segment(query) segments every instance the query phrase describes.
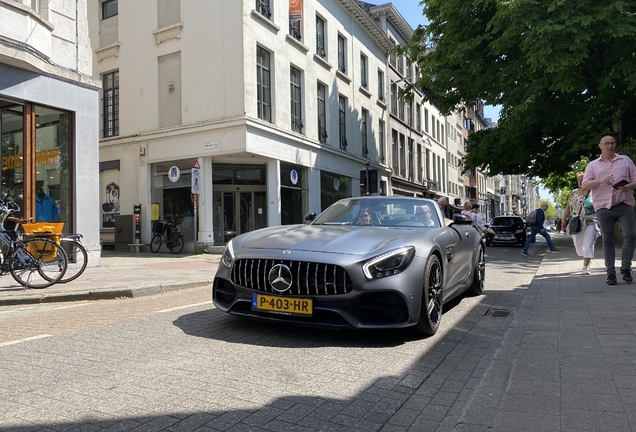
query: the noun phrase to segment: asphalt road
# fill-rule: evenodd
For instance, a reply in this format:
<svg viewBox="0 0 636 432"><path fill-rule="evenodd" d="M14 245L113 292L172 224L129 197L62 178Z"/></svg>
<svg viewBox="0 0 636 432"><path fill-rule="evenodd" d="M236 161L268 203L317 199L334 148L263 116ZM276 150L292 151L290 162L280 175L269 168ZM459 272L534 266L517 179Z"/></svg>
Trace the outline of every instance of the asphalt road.
<svg viewBox="0 0 636 432"><path fill-rule="evenodd" d="M464 297L446 306L440 333L423 340L406 331L337 331L258 322L225 315L212 306L209 288L196 288L131 299L0 307L0 430L42 430L265 431L404 431L449 430L456 425L490 364L525 290L538 268L539 261L521 256L519 247L491 247L487 249L486 293L478 297Z"/></svg>

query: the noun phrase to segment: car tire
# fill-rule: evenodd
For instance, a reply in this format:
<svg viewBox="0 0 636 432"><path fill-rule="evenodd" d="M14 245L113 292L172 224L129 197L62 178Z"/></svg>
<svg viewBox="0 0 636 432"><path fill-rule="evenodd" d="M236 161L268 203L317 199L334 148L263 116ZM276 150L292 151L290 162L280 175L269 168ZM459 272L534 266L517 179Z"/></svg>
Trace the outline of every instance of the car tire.
<svg viewBox="0 0 636 432"><path fill-rule="evenodd" d="M439 328L442 319L443 305L442 268L439 260L436 255L431 255L428 260L424 276L424 282L422 290L422 296L419 320L415 327L416 332L421 335L427 336L431 336L435 334Z"/></svg>
<svg viewBox="0 0 636 432"><path fill-rule="evenodd" d="M473 281L471 285L467 291L472 295L477 296L483 294L485 286L485 254L484 250L481 245L478 252L477 261L475 264Z"/></svg>
<svg viewBox="0 0 636 432"><path fill-rule="evenodd" d="M489 247L493 246L493 243L492 242L487 240L486 242L486 246Z"/></svg>

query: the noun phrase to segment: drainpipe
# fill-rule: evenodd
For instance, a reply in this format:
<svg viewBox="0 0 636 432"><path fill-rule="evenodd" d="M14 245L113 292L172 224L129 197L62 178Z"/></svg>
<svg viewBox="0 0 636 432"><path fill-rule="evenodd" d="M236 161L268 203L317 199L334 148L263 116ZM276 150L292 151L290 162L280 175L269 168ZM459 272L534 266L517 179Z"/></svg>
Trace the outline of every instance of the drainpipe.
<svg viewBox="0 0 636 432"><path fill-rule="evenodd" d="M75 20L76 30L76 36L75 34L76 40L75 42L76 46L76 71L80 72L79 71L79 37L78 12L78 8L79 0L76 0Z"/></svg>

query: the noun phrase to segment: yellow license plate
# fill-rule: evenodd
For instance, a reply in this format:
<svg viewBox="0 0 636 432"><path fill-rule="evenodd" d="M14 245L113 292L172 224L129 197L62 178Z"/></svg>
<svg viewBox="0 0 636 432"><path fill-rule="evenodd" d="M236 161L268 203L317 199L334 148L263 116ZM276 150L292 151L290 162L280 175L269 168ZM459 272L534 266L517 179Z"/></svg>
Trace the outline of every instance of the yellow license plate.
<svg viewBox="0 0 636 432"><path fill-rule="evenodd" d="M267 311L289 315L312 316L313 299L309 299L289 297L272 296L268 295L253 294L252 299L252 309Z"/></svg>

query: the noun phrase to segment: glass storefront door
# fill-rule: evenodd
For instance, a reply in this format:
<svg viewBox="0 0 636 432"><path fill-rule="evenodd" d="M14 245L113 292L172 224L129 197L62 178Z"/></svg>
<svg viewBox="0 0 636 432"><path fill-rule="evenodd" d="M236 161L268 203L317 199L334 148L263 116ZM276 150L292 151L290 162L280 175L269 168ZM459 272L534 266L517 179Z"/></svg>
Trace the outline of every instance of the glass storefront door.
<svg viewBox="0 0 636 432"><path fill-rule="evenodd" d="M229 190L217 190L224 187L216 188L213 193L213 213L214 241L215 245L223 245L236 236L253 230L262 228L267 226L266 197L266 191L262 188L258 188L264 190L231 191Z"/></svg>
<svg viewBox="0 0 636 432"><path fill-rule="evenodd" d="M2 163L2 181L0 186L1 198L4 202L13 201L22 209L23 208L24 186L24 147L23 106L6 102L0 101L0 151ZM22 212L16 216L23 216Z"/></svg>

